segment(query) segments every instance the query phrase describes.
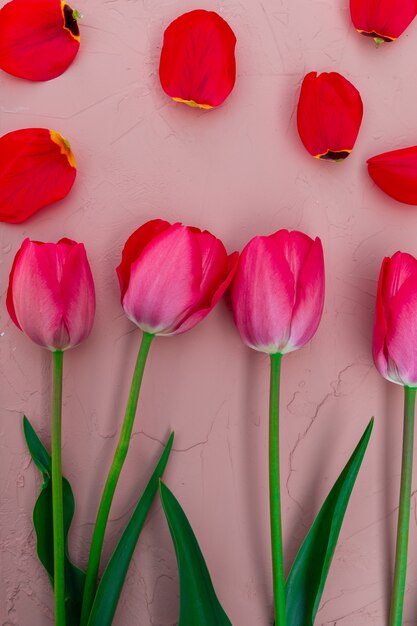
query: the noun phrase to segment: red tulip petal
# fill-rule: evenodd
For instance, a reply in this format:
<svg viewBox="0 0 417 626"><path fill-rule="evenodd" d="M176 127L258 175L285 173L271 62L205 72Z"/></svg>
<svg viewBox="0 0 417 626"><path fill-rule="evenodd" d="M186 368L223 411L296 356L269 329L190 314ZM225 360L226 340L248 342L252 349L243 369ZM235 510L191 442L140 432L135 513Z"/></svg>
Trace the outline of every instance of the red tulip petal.
<svg viewBox="0 0 417 626"><path fill-rule="evenodd" d="M372 348L374 361L378 369L386 379L388 375L388 360L386 350L385 341L387 329L387 314L385 309L384 294L387 281L386 277L389 271L390 260L387 256L382 263L378 283L376 302L375 317Z"/></svg>
<svg viewBox="0 0 417 626"><path fill-rule="evenodd" d="M84 244L63 239L58 242L57 248L59 252L66 244L71 245L66 256L61 282L61 291L63 303L63 320L67 329L73 345L78 345L90 334L94 320L95 310L95 294L94 283Z"/></svg>
<svg viewBox="0 0 417 626"><path fill-rule="evenodd" d="M299 231L290 231L282 229L269 236L269 239L274 242L276 248L282 251L294 278L294 285L298 284L300 274L314 244L311 238L304 233Z"/></svg>
<svg viewBox="0 0 417 626"><path fill-rule="evenodd" d="M227 272L223 281L220 283L211 299L204 308L199 309L187 317L185 319L176 329L175 334L180 334L186 332L191 329L206 317L216 305L229 286L236 272L239 259L239 253L234 251L228 258Z"/></svg>
<svg viewBox="0 0 417 626"><path fill-rule="evenodd" d="M389 42L394 40L400 36L417 15L417 0L350 0L350 8L352 21L355 27L360 33L373 38Z"/></svg>
<svg viewBox="0 0 417 626"><path fill-rule="evenodd" d="M159 69L161 84L165 92L176 101L203 108L212 108L221 104L228 96L232 90L236 79L236 65L234 52L236 43L236 37L227 22L216 13L204 10L195 10L182 15L172 22L165 31Z"/></svg>
<svg viewBox="0 0 417 626"><path fill-rule="evenodd" d="M30 238L26 238L23 242L21 247L16 254L12 266L9 277L9 281L6 300L6 306L9 314L12 320L19 329L22 329L18 321L17 316L14 305L13 298L13 282L15 271L19 261L22 252L27 246L30 242Z"/></svg>
<svg viewBox="0 0 417 626"><path fill-rule="evenodd" d="M314 71L305 76L302 86L298 105L297 120L299 135L307 151L317 158L324 159L338 160L345 159L352 151L358 135L363 115L363 104L358 90L346 79L338 73L323 73L319 75Z"/></svg>
<svg viewBox="0 0 417 626"><path fill-rule="evenodd" d="M304 259L298 275L296 278L296 294L294 307L291 324L291 333L290 344L285 351L291 351L291 348L305 345L314 335L319 325L323 311L325 290L323 249L320 239L316 238L313 244L310 242L308 253ZM302 233L291 233L293 235L297 234L298 242L301 234L306 238L308 237Z"/></svg>
<svg viewBox="0 0 417 626"><path fill-rule="evenodd" d="M39 128L17 130L9 133L0 138L0 221L11 223L18 223L24 221L44 206L51 204L65 197L71 189L76 176L76 167L75 158L67 141L57 132Z"/></svg>
<svg viewBox="0 0 417 626"><path fill-rule="evenodd" d="M168 222L160 219L155 219L144 224L132 234L126 242L122 254L122 259L120 264L116 269L119 281L121 293L121 299L122 303L126 291L129 285L131 266L139 257L148 243L159 234L171 226Z"/></svg>
<svg viewBox="0 0 417 626"><path fill-rule="evenodd" d="M386 345L388 356L388 376L395 381L399 379L406 385L415 386L417 378L417 355L416 351L417 339L417 326L414 322L417 309L417 273L413 272L403 284L396 294L390 306L390 315L386 339Z"/></svg>
<svg viewBox="0 0 417 626"><path fill-rule="evenodd" d="M175 331L177 324L188 310L192 310L199 297L199 288L201 281L201 259L199 247L188 229L180 224L174 224L153 238L133 264L128 287L123 298L123 307L128 317L143 329L156 334L169 334Z"/></svg>
<svg viewBox="0 0 417 626"><path fill-rule="evenodd" d="M373 157L368 160L368 172L374 182L387 194L400 202L412 205L417 205L417 146L406 148L385 153Z"/></svg>
<svg viewBox="0 0 417 626"><path fill-rule="evenodd" d="M245 247L241 254L239 263L232 287L232 299L235 322L244 342L255 349L269 353L279 352L287 345L290 334L292 312L295 295L294 277L284 251L285 243L289 236L288 231L283 230L281 235L273 238L262 236L253 238Z"/></svg>
<svg viewBox="0 0 417 626"><path fill-rule="evenodd" d="M78 51L80 43L79 29L76 19L79 15L67 4L58 0L12 0L0 10L0 68L15 76L35 81L50 80L60 75L67 69L74 59Z"/></svg>
<svg viewBox="0 0 417 626"><path fill-rule="evenodd" d="M200 247L202 264L202 278L200 286L200 295L201 299L199 306L210 303L214 292L217 288L223 277L226 275L228 266L228 256L225 247L221 241L207 231L197 233L197 238Z"/></svg>

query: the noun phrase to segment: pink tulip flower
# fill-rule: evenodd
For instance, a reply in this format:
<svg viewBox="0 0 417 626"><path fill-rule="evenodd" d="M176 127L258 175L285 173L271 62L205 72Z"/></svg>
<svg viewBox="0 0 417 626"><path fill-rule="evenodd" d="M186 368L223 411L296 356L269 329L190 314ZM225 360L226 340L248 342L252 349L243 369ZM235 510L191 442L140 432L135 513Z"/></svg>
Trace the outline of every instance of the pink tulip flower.
<svg viewBox="0 0 417 626"><path fill-rule="evenodd" d="M232 302L235 322L244 343L253 349L270 354L284 354L304 346L313 336L320 322L324 301L324 265L322 245L319 237L314 241L302 232L281 230L271 235L255 237L248 243L241 254L237 270L232 283Z"/></svg>
<svg viewBox="0 0 417 626"><path fill-rule="evenodd" d="M189 330L208 315L230 284L237 266L238 256L236 252L228 256L222 242L208 232L176 223L172 225L165 221L158 219L146 223L133 233L127 241L123 250L121 263L117 269L121 292L121 302L127 317L145 332L155 335L166 335L179 334Z"/></svg>
<svg viewBox="0 0 417 626"><path fill-rule="evenodd" d="M68 239L61 239L57 244L37 242L25 239L15 258L10 275L7 299L7 308L13 322L36 343L52 351L66 350L75 346L87 338L92 328L95 311L95 293L93 280L84 245Z"/></svg>
<svg viewBox="0 0 417 626"><path fill-rule="evenodd" d="M417 261L411 254L397 252L390 258L385 258L382 264L378 284L373 341L373 355L375 364L381 375L392 382L409 387L417 387Z"/></svg>

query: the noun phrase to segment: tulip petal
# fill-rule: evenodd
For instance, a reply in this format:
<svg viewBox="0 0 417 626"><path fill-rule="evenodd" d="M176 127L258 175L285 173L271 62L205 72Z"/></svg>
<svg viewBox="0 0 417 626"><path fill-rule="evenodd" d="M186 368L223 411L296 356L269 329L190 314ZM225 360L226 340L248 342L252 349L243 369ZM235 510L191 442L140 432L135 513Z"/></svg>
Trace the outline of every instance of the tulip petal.
<svg viewBox="0 0 417 626"><path fill-rule="evenodd" d="M381 298L385 309L388 311L396 295L403 286L406 281L417 273L417 261L412 255L398 251L389 259L389 263L383 263L382 270Z"/></svg>
<svg viewBox="0 0 417 626"><path fill-rule="evenodd" d="M246 246L241 255L239 265L232 286L232 298L235 322L244 342L254 349L268 353L276 353L281 351L287 343L290 335L290 328L294 295L294 279L287 260L284 254L283 249L268 237L255 237ZM288 231L284 231L284 235L288 236Z"/></svg>
<svg viewBox="0 0 417 626"><path fill-rule="evenodd" d="M22 251L30 240L27 237L23 242L21 247L16 254L13 262L9 277L9 281L6 299L6 306L9 314L12 320L17 327L22 330L17 318L13 300L13 282L15 270L18 264L20 256Z"/></svg>
<svg viewBox="0 0 417 626"><path fill-rule="evenodd" d="M288 264L294 278L294 283L297 284L299 277L307 258L308 258L313 242L309 236L299 231L289 231L285 229L281 229L268 237L275 245L277 249L282 251Z"/></svg>
<svg viewBox="0 0 417 626"><path fill-rule="evenodd" d="M396 252L392 258L385 258L382 264L378 284L373 340L373 356L375 364L382 376L397 384L406 384L413 370L413 363L405 356L409 349L415 349L410 333L414 314L410 315L408 319L404 312L412 301L412 292L415 287L417 272L417 261L411 254Z"/></svg>
<svg viewBox="0 0 417 626"><path fill-rule="evenodd" d="M187 316L184 321L179 324L176 329L175 334L180 334L186 332L192 328L206 317L216 305L231 283L237 269L239 258L238 252L233 252L228 258L227 270L224 279L219 283L217 288L211 298L211 299L206 305Z"/></svg>
<svg viewBox="0 0 417 626"><path fill-rule="evenodd" d="M161 219L157 219L147 222L134 232L125 243L122 254L122 260L120 264L116 269L119 281L121 292L121 298L122 302L129 283L132 264L137 260L148 243L157 235L172 226L167 222Z"/></svg>
<svg viewBox="0 0 417 626"><path fill-rule="evenodd" d="M417 272L414 272L403 284L393 299L390 306L390 314L386 339L386 345L389 356L388 361L388 377L395 382L399 381L408 386L417 386L417 326L415 319L417 308Z"/></svg>
<svg viewBox="0 0 417 626"><path fill-rule="evenodd" d="M388 42L395 40L401 35L417 15L417 0L350 0L350 9L352 21L355 27L361 34Z"/></svg>
<svg viewBox="0 0 417 626"><path fill-rule="evenodd" d="M228 264L228 256L225 248L222 242L207 231L201 232L194 228L193 231L196 235L196 240L199 244L201 255L202 277L200 288L200 301L199 306L204 303L209 304L215 291L227 272Z"/></svg>
<svg viewBox="0 0 417 626"><path fill-rule="evenodd" d="M417 146L413 146L406 148L388 152L373 157L368 160L368 171L371 178L382 191L396 200L403 203L413 205L417 205Z"/></svg>
<svg viewBox="0 0 417 626"><path fill-rule="evenodd" d="M67 141L58 133L40 128L31 128L11 132L0 138L0 221L11 223L18 223L27 219L41 208L64 198L72 188L76 175L75 159Z"/></svg>
<svg viewBox="0 0 417 626"><path fill-rule="evenodd" d="M174 100L202 108L211 108L222 104L232 90L236 79L236 65L234 52L236 43L236 37L227 22L216 13L204 10L195 10L184 14L173 21L165 31L159 70L162 88Z"/></svg>
<svg viewBox="0 0 417 626"><path fill-rule="evenodd" d="M387 318L385 308L384 287L386 283L386 275L389 270L390 259L387 256L382 263L378 283L376 302L376 306L372 348L374 361L377 368L383 377L388 378L388 357L386 352L385 339L387 331Z"/></svg>
<svg viewBox="0 0 417 626"><path fill-rule="evenodd" d="M318 238L312 243L310 238L303 234L294 232L290 235L298 235L294 244L294 249L300 249L300 235L309 240L308 252L295 279L296 285L296 291L295 302L291 324L291 333L289 342L283 351L284 354L304 345L313 337L319 325L324 305L324 262L322 244Z"/></svg>
<svg viewBox="0 0 417 626"><path fill-rule="evenodd" d="M328 160L341 160L347 158L355 145L363 117L363 105L359 92L346 78L335 72L318 74L315 72L311 72L305 76L302 84L297 113L297 124L300 137L307 151L316 158Z"/></svg>
<svg viewBox="0 0 417 626"><path fill-rule="evenodd" d="M201 278L201 254L197 243L189 230L180 224L175 224L153 238L144 249L140 257L132 264L129 284L122 303L127 316L145 331L155 334L169 334L174 331L177 323L198 302Z"/></svg>
<svg viewBox="0 0 417 626"><path fill-rule="evenodd" d="M3 7L0 12L0 68L15 76L35 81L44 81L52 79L60 75L67 69L74 59L79 49L80 41L78 25L76 19L78 14L67 4L58 0L12 0Z"/></svg>
<svg viewBox="0 0 417 626"><path fill-rule="evenodd" d="M63 303L63 320L71 338L71 345L76 346L89 336L92 328L95 312L95 294L93 278L84 245L64 239L57 243L58 249L71 245L66 255L65 263L62 269L61 292Z"/></svg>

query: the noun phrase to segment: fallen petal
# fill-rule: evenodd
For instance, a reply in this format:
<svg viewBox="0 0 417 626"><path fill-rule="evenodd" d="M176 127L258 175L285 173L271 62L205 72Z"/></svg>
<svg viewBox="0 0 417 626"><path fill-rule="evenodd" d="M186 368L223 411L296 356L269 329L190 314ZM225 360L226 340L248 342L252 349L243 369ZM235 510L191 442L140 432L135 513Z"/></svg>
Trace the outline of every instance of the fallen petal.
<svg viewBox="0 0 417 626"><path fill-rule="evenodd" d="M195 10L184 14L173 21L165 31L159 71L161 83L164 90L173 100L185 103L189 106L210 109L223 103L233 89L236 77L235 47L236 38L228 23L215 12L203 10Z"/></svg>
<svg viewBox="0 0 417 626"><path fill-rule="evenodd" d="M12 0L3 7L0 12L0 68L12 75L34 81L45 81L55 78L63 73L72 63L79 49L80 37L77 19L79 15L66 3L59 0Z"/></svg>
<svg viewBox="0 0 417 626"><path fill-rule="evenodd" d="M368 170L369 174L378 187L388 195L400 202L412 205L417 205L417 146L413 146L406 148L388 152L373 157L368 160Z"/></svg>
<svg viewBox="0 0 417 626"><path fill-rule="evenodd" d="M11 223L19 223L27 219L41 208L64 198L72 188L76 175L76 167L75 158L67 140L55 131L41 128L30 128L11 132L0 138L0 221Z"/></svg>

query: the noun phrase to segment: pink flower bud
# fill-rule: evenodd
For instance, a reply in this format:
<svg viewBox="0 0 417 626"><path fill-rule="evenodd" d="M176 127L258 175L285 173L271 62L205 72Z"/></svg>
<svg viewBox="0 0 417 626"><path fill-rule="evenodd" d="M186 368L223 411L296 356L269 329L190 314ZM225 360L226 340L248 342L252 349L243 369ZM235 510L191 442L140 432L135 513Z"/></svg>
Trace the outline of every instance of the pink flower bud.
<svg viewBox="0 0 417 626"><path fill-rule="evenodd" d="M172 225L165 221L157 219L146 223L133 233L126 243L122 255L122 260L117 270L121 291L121 302L127 316L145 332L157 335L169 335L182 333L192 328L212 310L229 285L236 269L238 254L228 255L221 241L208 232L177 223Z"/></svg>
<svg viewBox="0 0 417 626"><path fill-rule="evenodd" d="M10 275L7 299L7 308L14 323L36 343L52 351L63 350L76 346L88 337L92 328L95 311L95 293L93 280L84 245L68 239L61 239L57 244L37 242L25 239L15 258Z"/></svg>
<svg viewBox="0 0 417 626"><path fill-rule="evenodd" d="M321 318L324 300L324 265L322 245L320 239L313 240L303 233L296 231L281 230L271 235L253 238L246 246L241 255L236 273L232 283L232 300L235 322L244 343L253 349L271 354L279 353L284 354L302 347L310 340L316 331Z"/></svg>
<svg viewBox="0 0 417 626"><path fill-rule="evenodd" d="M381 375L392 382L409 387L417 387L417 261L411 254L397 252L390 258L385 258L381 267L377 295L373 342L373 355L375 364Z"/></svg>

